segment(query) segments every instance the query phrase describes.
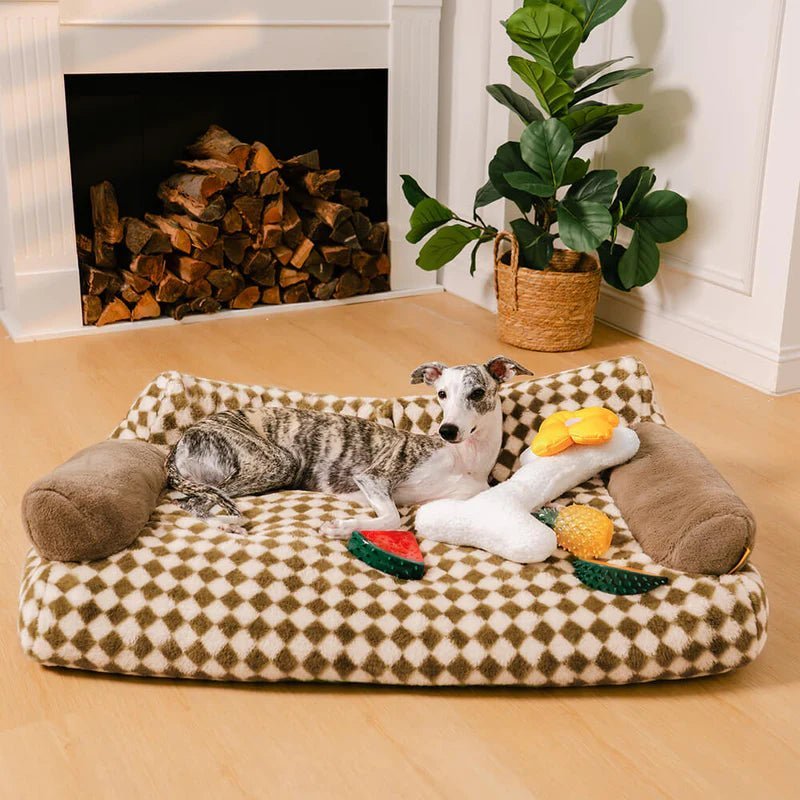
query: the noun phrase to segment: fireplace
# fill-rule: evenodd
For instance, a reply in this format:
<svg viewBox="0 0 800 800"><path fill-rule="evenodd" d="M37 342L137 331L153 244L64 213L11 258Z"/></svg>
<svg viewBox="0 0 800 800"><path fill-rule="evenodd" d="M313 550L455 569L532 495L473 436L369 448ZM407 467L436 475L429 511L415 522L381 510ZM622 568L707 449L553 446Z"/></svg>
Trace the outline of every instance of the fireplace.
<svg viewBox="0 0 800 800"><path fill-rule="evenodd" d="M108 180L117 199L123 240L112 244L123 262L115 268L131 273L124 226L132 220L186 243L167 217L180 211L159 199L159 185L176 173L174 160L187 160L184 150L215 124L251 148L260 142L281 163L301 156L300 172L340 171L334 188L322 187L318 199L344 205L366 238L348 253L329 248L335 271L327 282L312 274L318 254L305 271L304 249L320 250L309 233L316 201L287 186L286 198L300 218L301 239L291 232L292 253L280 249L275 261L277 291L248 279L222 292L221 306L249 308L212 315L271 313L299 307L294 301L349 302L438 290L435 276L415 267L415 249L404 240L408 214L398 175L413 172L430 191L435 191L439 0L347 0L336 4L315 0L291 7L277 0L232 0L225 4L185 0L144 4L127 0L46 0L35 2L0 2L0 33L9 46L0 61L0 317L16 340L199 320L199 307L177 309L178 301L162 300L157 310L146 302L141 321L98 327L84 325L85 302L87 258L81 275L76 234L94 234L89 188ZM165 252L165 270L188 277L202 270L198 241L190 241L190 250ZM238 207L243 231L232 230L231 253L244 244L242 259L254 260L259 233ZM152 275L127 288L124 302L131 314L139 296L158 291ZM308 274L307 286L290 291L285 306L263 306L305 279L289 271ZM243 266L224 262L211 268L243 271ZM388 223L389 236L378 248L384 221ZM154 240L147 249L163 248L162 235ZM241 101L267 94L264 104ZM264 200L264 210L275 198L264 189ZM334 249L348 243L325 240ZM261 262L262 280L271 281ZM175 97L192 97L181 106ZM254 213L258 202L243 205ZM348 273L343 285L332 283Z"/></svg>
<svg viewBox="0 0 800 800"><path fill-rule="evenodd" d="M147 74L67 75L65 82L72 185L84 325L99 325L169 316L183 320L187 315L380 294L390 290L390 263L387 244L387 71L358 69Z"/></svg>

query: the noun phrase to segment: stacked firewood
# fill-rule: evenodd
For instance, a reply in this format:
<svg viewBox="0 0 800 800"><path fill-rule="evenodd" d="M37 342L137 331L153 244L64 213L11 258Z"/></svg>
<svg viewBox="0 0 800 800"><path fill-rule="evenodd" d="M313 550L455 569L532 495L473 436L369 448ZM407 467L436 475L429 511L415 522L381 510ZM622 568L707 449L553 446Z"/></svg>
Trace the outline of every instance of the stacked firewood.
<svg viewBox="0 0 800 800"><path fill-rule="evenodd" d="M340 170L321 168L317 150L281 162L261 143L245 144L220 127L213 126L188 148L188 158L175 162L180 171L158 185L163 212L138 218L120 218L114 187L107 181L91 187L93 236L78 235L77 243L81 275L84 324L102 325L123 320L140 320L168 314L177 319L192 313L212 313L224 308L241 309L263 304L295 303L386 291L389 287L390 262L387 253L387 222L373 223L364 212L368 200L355 191L337 187Z"/></svg>

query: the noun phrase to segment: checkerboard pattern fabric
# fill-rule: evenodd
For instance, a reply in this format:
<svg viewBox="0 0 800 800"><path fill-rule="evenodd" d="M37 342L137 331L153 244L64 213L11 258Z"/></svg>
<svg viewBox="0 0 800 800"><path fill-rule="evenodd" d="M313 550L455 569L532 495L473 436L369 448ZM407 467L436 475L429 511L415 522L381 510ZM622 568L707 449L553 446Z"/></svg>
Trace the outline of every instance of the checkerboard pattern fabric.
<svg viewBox="0 0 800 800"><path fill-rule="evenodd" d="M766 641L767 602L761 578L751 564L735 575L716 577L682 574L654 565L636 543L599 477L557 501L588 503L611 515L615 528L610 560L669 576L671 583L641 596L619 597L588 589L577 581L568 556L561 552L543 564L520 566L479 550L421 541L427 572L420 581L398 581L352 558L343 543L318 536L322 521L361 510L356 505L329 495L291 490L238 500L251 536L238 537L183 512L167 494L133 546L107 559L84 564L43 561L33 550L26 560L20 598L19 628L23 649L42 664L139 675L247 681L316 680L435 686L469 685L582 686L684 678L728 671L753 661ZM167 372L146 388L112 436L172 444L194 420L223 409L276 403L356 414L407 430L429 432L437 420L437 407L430 397L409 397L388 401L370 398L341 398L216 382ZM503 391L504 443L493 477L501 481L513 471L517 457L544 417L557 410L605 404L629 423L644 419L663 422L644 365L628 357L517 384ZM413 528L414 509L404 509L403 527Z"/></svg>

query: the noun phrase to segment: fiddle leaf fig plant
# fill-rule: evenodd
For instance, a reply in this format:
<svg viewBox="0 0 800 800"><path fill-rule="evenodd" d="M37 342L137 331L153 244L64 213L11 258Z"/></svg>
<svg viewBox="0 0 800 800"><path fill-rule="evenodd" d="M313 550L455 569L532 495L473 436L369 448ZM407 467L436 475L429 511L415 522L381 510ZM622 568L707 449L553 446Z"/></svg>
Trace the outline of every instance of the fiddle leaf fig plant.
<svg viewBox="0 0 800 800"><path fill-rule="evenodd" d="M485 87L492 98L518 116L525 126L518 141L502 143L488 165L488 181L476 192L471 219L465 219L426 193L410 175L402 175L404 196L413 208L407 240L413 243L424 241L416 263L424 270L437 270L455 258L467 245L471 247L471 274L475 274L476 254L482 245L493 240L498 230L481 219L480 210L502 199L510 200L520 213L509 224L518 241L522 266L540 270L548 268L557 241L573 251L598 254L605 282L624 292L652 281L658 271L660 258L658 245L678 238L687 228L686 199L672 190L653 190L656 176L651 167L638 166L620 180L615 169L590 169L590 161L578 155L582 147L609 134L624 116L642 111L639 103L606 104L596 97L622 83L652 72L646 67L614 68L630 56L584 66L574 65L580 46L595 28L615 15L627 0L528 0L503 23L508 36L528 57L511 55L507 63L531 91L528 97L501 83ZM627 247L617 241L620 226L630 231Z"/></svg>

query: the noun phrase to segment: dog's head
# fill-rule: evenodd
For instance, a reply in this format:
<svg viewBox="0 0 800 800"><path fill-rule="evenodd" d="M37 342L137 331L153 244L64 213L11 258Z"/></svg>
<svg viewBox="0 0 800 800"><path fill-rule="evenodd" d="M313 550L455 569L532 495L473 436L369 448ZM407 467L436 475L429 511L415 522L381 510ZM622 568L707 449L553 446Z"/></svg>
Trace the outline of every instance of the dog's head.
<svg viewBox="0 0 800 800"><path fill-rule="evenodd" d="M434 387L444 413L438 434L447 442L458 443L470 437L495 408L498 400L497 396L500 385L518 374L533 375L530 371L512 359L498 355L484 363L450 367L438 362L432 362L421 365L412 372L411 382L415 384L423 382Z"/></svg>

